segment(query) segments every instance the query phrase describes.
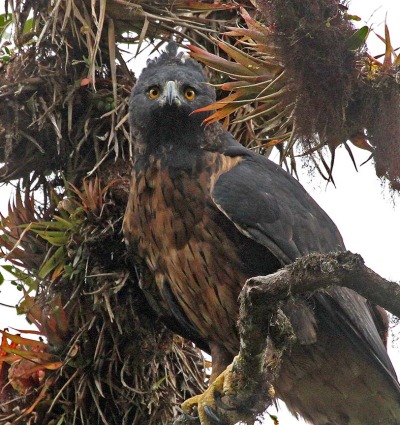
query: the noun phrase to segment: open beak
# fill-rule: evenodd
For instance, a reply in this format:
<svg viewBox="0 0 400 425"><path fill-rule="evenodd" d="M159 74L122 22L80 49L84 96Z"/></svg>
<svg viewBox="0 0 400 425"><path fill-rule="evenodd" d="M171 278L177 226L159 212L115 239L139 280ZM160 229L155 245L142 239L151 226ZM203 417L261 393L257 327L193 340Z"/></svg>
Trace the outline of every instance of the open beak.
<svg viewBox="0 0 400 425"><path fill-rule="evenodd" d="M171 106L174 104L179 107L182 103L180 98L178 89L177 84L175 81L168 81L165 86L163 93L160 98L160 104L163 105L167 104Z"/></svg>

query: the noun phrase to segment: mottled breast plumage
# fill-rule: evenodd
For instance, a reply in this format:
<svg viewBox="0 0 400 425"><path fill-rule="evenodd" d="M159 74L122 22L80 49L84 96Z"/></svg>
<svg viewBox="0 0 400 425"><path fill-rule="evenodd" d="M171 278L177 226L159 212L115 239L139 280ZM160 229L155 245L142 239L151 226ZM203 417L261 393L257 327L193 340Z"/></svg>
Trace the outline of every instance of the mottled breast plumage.
<svg viewBox="0 0 400 425"><path fill-rule="evenodd" d="M236 252L237 244L243 243L242 239L249 242L244 236L238 234L232 239L230 235L233 226L213 204L210 195L214 183L218 176L238 162L241 158L230 158L214 152L200 152L198 158L190 157L191 169L170 164L168 160L150 155L147 159L142 158L136 162L133 169L132 188L128 204L129 220L125 220L124 227L130 243L135 243L138 254L154 277L154 281L144 290L164 292L166 288L177 300L188 320L205 340L216 339L230 335L232 350L237 343L237 336L232 314L236 313L238 308L236 298L244 281L248 276L246 266ZM214 323L219 323L222 335L215 334ZM191 313L193 304L197 307L196 316ZM203 166L196 165L199 161ZM224 267L224 263L231 265ZM164 300L165 306L169 302Z"/></svg>

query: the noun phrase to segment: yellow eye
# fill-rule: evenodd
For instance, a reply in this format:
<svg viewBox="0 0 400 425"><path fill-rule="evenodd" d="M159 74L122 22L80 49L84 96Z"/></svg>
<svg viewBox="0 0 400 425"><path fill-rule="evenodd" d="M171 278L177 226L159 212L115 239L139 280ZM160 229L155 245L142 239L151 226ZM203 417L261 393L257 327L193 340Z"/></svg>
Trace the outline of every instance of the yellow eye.
<svg viewBox="0 0 400 425"><path fill-rule="evenodd" d="M160 89L156 86L154 86L150 88L148 93L150 98L153 99L157 99L160 95Z"/></svg>
<svg viewBox="0 0 400 425"><path fill-rule="evenodd" d="M187 99L191 101L192 100L195 98L195 92L193 88L191 88L189 87L185 89L184 94L186 98Z"/></svg>

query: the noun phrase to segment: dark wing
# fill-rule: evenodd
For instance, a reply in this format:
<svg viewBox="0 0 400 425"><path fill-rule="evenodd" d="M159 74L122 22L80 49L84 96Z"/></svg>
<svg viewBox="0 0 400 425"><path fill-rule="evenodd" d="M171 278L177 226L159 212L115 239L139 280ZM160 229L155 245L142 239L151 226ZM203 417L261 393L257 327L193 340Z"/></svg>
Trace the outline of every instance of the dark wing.
<svg viewBox="0 0 400 425"><path fill-rule="evenodd" d="M344 246L341 236L333 222L296 180L283 170L280 166L261 156L237 147L233 147L226 150L227 155L243 155L243 160L236 166L229 171L221 175L214 186L211 195L216 205L236 226L242 233L268 248L283 264L287 264L304 255L311 252L325 252L343 250Z"/></svg>
<svg viewBox="0 0 400 425"><path fill-rule="evenodd" d="M266 158L235 145L225 149L225 154L229 156L242 155L243 160L230 170L220 176L213 187L211 196L219 210L229 218L242 233L264 246L274 254L282 264L288 264L297 258L312 252L327 252L345 249L341 236L334 223L297 181L280 167ZM317 304L318 320L324 319L333 326L337 332L347 335L358 351L380 366L386 372L398 391L400 391L393 368L372 317L365 299L347 288L337 287L317 294L313 298Z"/></svg>
<svg viewBox="0 0 400 425"><path fill-rule="evenodd" d="M327 324L331 327L332 332L340 332L348 337L353 343L355 349L362 355L367 357L380 367L387 375L392 382L395 388L400 392L400 386L397 380L395 371L387 353L385 346L379 333L369 307L368 301L348 288L334 287L323 293L314 294L314 297L319 305L320 309L319 320L325 320Z"/></svg>

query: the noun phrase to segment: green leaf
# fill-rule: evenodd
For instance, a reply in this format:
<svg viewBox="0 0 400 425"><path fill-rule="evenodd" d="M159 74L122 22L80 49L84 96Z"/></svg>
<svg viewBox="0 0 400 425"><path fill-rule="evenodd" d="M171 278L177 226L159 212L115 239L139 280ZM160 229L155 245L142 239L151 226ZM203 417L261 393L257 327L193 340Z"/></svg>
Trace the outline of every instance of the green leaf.
<svg viewBox="0 0 400 425"><path fill-rule="evenodd" d="M28 274L12 265L2 265L1 267L9 273L21 280L27 279L29 277Z"/></svg>
<svg viewBox="0 0 400 425"><path fill-rule="evenodd" d="M12 14L8 13L9 14L6 14L5 13L0 15L0 31L1 31L12 22Z"/></svg>
<svg viewBox="0 0 400 425"><path fill-rule="evenodd" d="M257 60L253 57L249 55L237 48L227 43L215 40L220 48L224 51L235 61L240 64L246 69L250 72L256 75L263 75L268 73L271 78L274 74L270 72L265 67L261 60Z"/></svg>
<svg viewBox="0 0 400 425"><path fill-rule="evenodd" d="M48 275L58 266L63 264L65 262L66 256L65 251L63 246L60 246L50 258L43 265L40 269L38 273L39 277L45 278Z"/></svg>
<svg viewBox="0 0 400 425"><path fill-rule="evenodd" d="M59 420L56 425L63 425L61 424L65 423L65 418L63 414Z"/></svg>
<svg viewBox="0 0 400 425"><path fill-rule="evenodd" d="M26 34L32 32L34 28L33 29L33 25L34 21L33 18L31 18L26 20L23 30L23 34Z"/></svg>
<svg viewBox="0 0 400 425"><path fill-rule="evenodd" d="M0 267L10 274L16 278L15 280L7 280L10 284L14 286L20 291L24 290L29 293L32 291L36 291L38 283L35 279L24 271L12 265L2 265ZM2 276L1 283L5 280L4 276L0 273L0 276Z"/></svg>
<svg viewBox="0 0 400 425"><path fill-rule="evenodd" d="M158 390L161 384L166 380L167 376L165 376L160 379L152 386L152 390L154 391Z"/></svg>
<svg viewBox="0 0 400 425"><path fill-rule="evenodd" d="M54 218L57 222L65 226L65 228L70 229L72 229L74 227L74 223L63 218L55 215Z"/></svg>
<svg viewBox="0 0 400 425"><path fill-rule="evenodd" d="M347 40L347 45L348 49L353 51L357 50L362 47L365 43L368 37L370 30L368 26L363 26L363 27L354 32L352 36Z"/></svg>
<svg viewBox="0 0 400 425"><path fill-rule="evenodd" d="M65 231L74 227L74 223L73 223L58 216L52 216L56 221L43 221L20 225L21 228L28 228L32 231L36 232L40 230L41 231L51 230L54 231Z"/></svg>
<svg viewBox="0 0 400 425"><path fill-rule="evenodd" d="M16 286L18 290L22 290L23 287L29 294L29 292L37 290L37 281L24 271L18 268L13 265L2 265L0 267L10 274L17 278L17 280L12 280L10 283L15 286Z"/></svg>
<svg viewBox="0 0 400 425"><path fill-rule="evenodd" d="M8 272L12 274L14 274L13 272L14 266L10 265L2 265L1 267Z"/></svg>
<svg viewBox="0 0 400 425"><path fill-rule="evenodd" d="M359 17L359 16L346 13L345 12L344 17L345 19L355 21L361 21L361 17Z"/></svg>
<svg viewBox="0 0 400 425"><path fill-rule="evenodd" d="M12 18L12 14L1 14L0 17L0 41L3 37L5 32L9 25L13 22Z"/></svg>

